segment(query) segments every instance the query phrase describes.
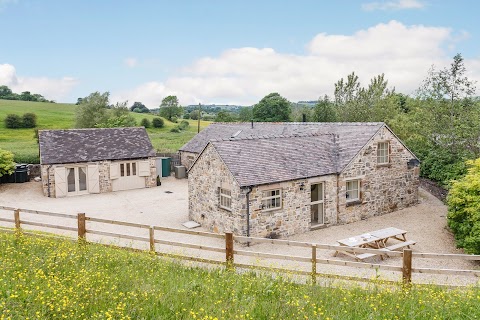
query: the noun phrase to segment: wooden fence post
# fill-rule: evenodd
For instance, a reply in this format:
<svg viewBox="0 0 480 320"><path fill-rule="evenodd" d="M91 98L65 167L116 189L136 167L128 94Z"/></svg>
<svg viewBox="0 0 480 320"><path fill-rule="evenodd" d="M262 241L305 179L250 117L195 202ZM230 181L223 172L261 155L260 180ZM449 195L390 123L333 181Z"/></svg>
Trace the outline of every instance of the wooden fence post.
<svg viewBox="0 0 480 320"><path fill-rule="evenodd" d="M410 249L404 249L403 252L403 264L402 271L403 283L405 284L409 284L411 283L412 265L412 250Z"/></svg>
<svg viewBox="0 0 480 320"><path fill-rule="evenodd" d="M233 244L233 233L225 233L226 245L226 264L229 269L233 268L234 258L234 254L233 249L234 251Z"/></svg>
<svg viewBox="0 0 480 320"><path fill-rule="evenodd" d="M155 247L154 230L154 226L150 226L149 231L150 248L150 250L153 254L155 251Z"/></svg>
<svg viewBox="0 0 480 320"><path fill-rule="evenodd" d="M312 244L312 276L312 284L316 284L316 280L317 264L317 248L316 244Z"/></svg>
<svg viewBox="0 0 480 320"><path fill-rule="evenodd" d="M21 232L20 219L20 209L15 209L14 212L15 229L16 234Z"/></svg>
<svg viewBox="0 0 480 320"><path fill-rule="evenodd" d="M77 214L78 226L78 240L81 242L86 241L86 222L85 213L79 213Z"/></svg>

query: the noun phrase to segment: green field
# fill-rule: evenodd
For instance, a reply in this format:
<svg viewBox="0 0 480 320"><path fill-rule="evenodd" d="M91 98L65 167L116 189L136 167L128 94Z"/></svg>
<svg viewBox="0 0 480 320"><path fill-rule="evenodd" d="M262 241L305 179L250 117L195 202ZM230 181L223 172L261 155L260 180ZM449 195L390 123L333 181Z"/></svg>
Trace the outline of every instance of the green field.
<svg viewBox="0 0 480 320"><path fill-rule="evenodd" d="M4 121L7 114L15 114L22 115L28 112L37 114L37 129L66 129L73 128L75 119L75 105L71 104L30 102L22 101L0 100L0 148L11 151L15 154L15 160L18 162L33 162L38 161L38 146L34 134L34 129L6 129ZM197 122L193 120L189 120L190 126L184 131L177 133L169 132L176 124L164 119L165 123L165 128L149 128L147 131L154 147L159 152L175 152L185 143L191 139L197 132ZM155 115L132 113L138 124L144 118L152 120ZM211 122L201 121L201 129L206 126Z"/></svg>
<svg viewBox="0 0 480 320"><path fill-rule="evenodd" d="M295 283L286 275L259 274L252 272L237 273L223 268L203 268L157 257L146 252L132 252L89 243L83 245L72 241L7 233L0 229L0 319L276 319L480 319L480 287L449 289L432 286L408 286L373 283L361 287L351 283L343 284L331 280L325 286Z"/></svg>

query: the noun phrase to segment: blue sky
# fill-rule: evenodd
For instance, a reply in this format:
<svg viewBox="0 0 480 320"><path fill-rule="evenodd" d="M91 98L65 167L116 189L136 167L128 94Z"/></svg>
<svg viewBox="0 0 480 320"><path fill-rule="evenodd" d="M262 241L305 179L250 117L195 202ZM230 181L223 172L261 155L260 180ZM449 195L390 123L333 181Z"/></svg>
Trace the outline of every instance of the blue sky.
<svg viewBox="0 0 480 320"><path fill-rule="evenodd" d="M373 76L382 73L398 91L410 94L417 88L432 64L443 68L458 51L464 56L470 78L480 80L480 25L478 18L480 6L476 1L391 0L295 1L187 1L98 1L0 0L0 28L3 32L0 44L0 85L6 84L17 92L27 90L40 93L59 102L72 102L95 91L109 91L113 101L142 101L149 107L157 107L163 97L173 94L178 96L182 104L201 103L220 103L253 104L271 92L278 92L293 101L315 99L326 94L331 95L336 81L354 71L366 85Z"/></svg>

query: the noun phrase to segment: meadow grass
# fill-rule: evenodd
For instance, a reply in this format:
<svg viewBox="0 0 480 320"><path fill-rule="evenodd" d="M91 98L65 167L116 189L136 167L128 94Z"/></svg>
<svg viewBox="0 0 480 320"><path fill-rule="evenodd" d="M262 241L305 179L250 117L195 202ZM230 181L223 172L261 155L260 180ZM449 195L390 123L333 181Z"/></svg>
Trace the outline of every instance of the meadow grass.
<svg viewBox="0 0 480 320"><path fill-rule="evenodd" d="M35 113L37 116L37 129L69 129L74 127L76 106L72 104L50 103L4 100L0 100L0 148L13 152L17 162L23 162L38 163L38 156L39 152L34 129L9 129L5 127L4 119L9 114L17 114L21 116L25 113ZM187 129L178 133L170 132L177 124L164 119L165 125L163 128L148 128L147 131L152 142L153 147L159 152L176 152L180 147L191 139L197 132L197 121L193 120L187 120L190 125ZM131 113L136 120L138 125L143 118L147 118L151 121L155 116L150 114ZM201 121L201 128L205 127L211 122Z"/></svg>
<svg viewBox="0 0 480 320"><path fill-rule="evenodd" d="M13 234L0 231L0 319L277 319L478 319L480 315L480 289L476 287L461 289L447 289L431 286L399 286L372 285L365 288L352 286L341 288L296 283L283 277L249 272L240 274L222 268L210 269L184 265L178 262L157 257L146 252L135 252L92 244L80 244L69 240Z"/></svg>

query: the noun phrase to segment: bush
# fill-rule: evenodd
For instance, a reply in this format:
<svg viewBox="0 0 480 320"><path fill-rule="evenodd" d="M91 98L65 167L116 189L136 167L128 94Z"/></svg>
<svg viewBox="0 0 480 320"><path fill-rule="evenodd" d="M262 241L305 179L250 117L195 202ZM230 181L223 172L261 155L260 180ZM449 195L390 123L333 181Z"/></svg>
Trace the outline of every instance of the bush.
<svg viewBox="0 0 480 320"><path fill-rule="evenodd" d="M448 210L447 218L449 227L451 228L455 235L457 246L465 249L465 252L472 254L480 254L480 158L473 161L467 161L468 169L468 173L461 179L453 182L447 198Z"/></svg>
<svg viewBox="0 0 480 320"><path fill-rule="evenodd" d="M154 128L162 128L164 125L164 121L163 119L159 117L155 117L152 121L152 124Z"/></svg>
<svg viewBox="0 0 480 320"><path fill-rule="evenodd" d="M25 113L22 118L22 127L25 128L35 128L37 125L36 120L37 122L37 118L36 114L32 113Z"/></svg>
<svg viewBox="0 0 480 320"><path fill-rule="evenodd" d="M5 124L6 128L13 129L21 128L22 126L22 120L20 116L15 114L8 114L5 119Z"/></svg>
<svg viewBox="0 0 480 320"><path fill-rule="evenodd" d="M178 118L176 117L172 117L170 120L171 122L176 123L178 122Z"/></svg>
<svg viewBox="0 0 480 320"><path fill-rule="evenodd" d="M183 130L187 128L189 126L189 122L185 120L182 120L179 125L179 127Z"/></svg>
<svg viewBox="0 0 480 320"><path fill-rule="evenodd" d="M190 114L189 113L185 113L183 116L184 119L190 119Z"/></svg>
<svg viewBox="0 0 480 320"><path fill-rule="evenodd" d="M0 149L0 178L4 175L8 175L13 173L15 169L14 156L12 152L6 150Z"/></svg>
<svg viewBox="0 0 480 320"><path fill-rule="evenodd" d="M177 133L178 133L182 130L177 126L176 126L172 128L171 127L170 132Z"/></svg>
<svg viewBox="0 0 480 320"><path fill-rule="evenodd" d="M151 127L151 123L149 119L145 118L144 117L141 121L140 125L141 123L141 127L142 126L146 128L150 128Z"/></svg>
<svg viewBox="0 0 480 320"><path fill-rule="evenodd" d="M39 155L34 153L35 154L21 154L15 153L14 156L14 162L18 163L35 164L39 164L40 162Z"/></svg>

